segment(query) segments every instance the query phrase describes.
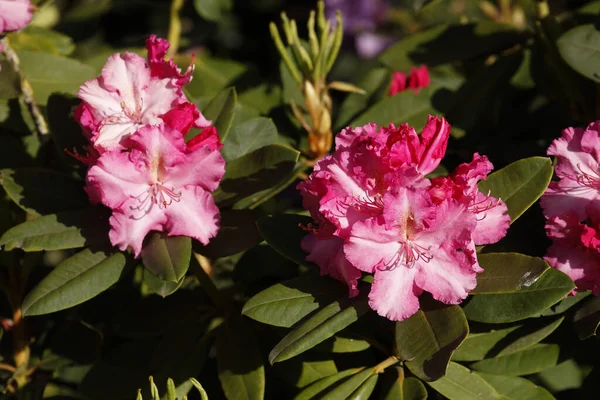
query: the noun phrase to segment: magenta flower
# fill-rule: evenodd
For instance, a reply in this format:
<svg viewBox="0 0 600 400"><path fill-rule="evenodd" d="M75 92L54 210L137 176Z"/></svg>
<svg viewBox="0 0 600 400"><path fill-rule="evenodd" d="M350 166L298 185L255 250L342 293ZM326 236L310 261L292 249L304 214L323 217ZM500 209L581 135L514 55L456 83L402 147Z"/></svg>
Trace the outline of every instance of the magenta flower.
<svg viewBox="0 0 600 400"><path fill-rule="evenodd" d="M0 34L6 31L12 31L20 29L28 25L32 18L32 11L33 7L30 0L0 0Z"/></svg>
<svg viewBox="0 0 600 400"><path fill-rule="evenodd" d="M589 124L586 129L576 128L568 128L564 130L561 138L554 140L546 153L557 157L557 163L555 169L556 175L561 179L557 182L551 182L548 188L542 197L541 202L545 216L549 218L571 214L577 215L580 222L587 218L587 206L597 207L599 203L595 201L600 199L600 120Z"/></svg>
<svg viewBox="0 0 600 400"><path fill-rule="evenodd" d="M218 232L219 213L210 192L216 189L224 173L225 162L214 143L219 139L212 137L217 133L213 129L191 148L187 146L180 132L162 124L157 126L146 126L136 131L123 143L126 151L119 148L104 152L88 172L86 189L92 201L101 203L113 210L110 220L111 230L109 234L111 243L123 250L130 246L137 257L140 253L144 237L150 231L166 232L169 236L174 235L190 236L205 244Z"/></svg>
<svg viewBox="0 0 600 400"><path fill-rule="evenodd" d="M141 57L133 53L115 54L110 57L103 68L101 76L84 83L77 94L83 101L75 114L95 147L105 150L119 146L123 140L143 126L160 124L166 122L173 127L188 130L191 125L201 128L211 125L193 105L189 103L182 91L183 85L189 81L190 75L180 73L173 63L158 59L164 52L155 48L157 39L153 36L148 41L148 51L151 58L150 65ZM174 112L177 119L181 119L185 123L175 123ZM162 48L169 43L160 39Z"/></svg>
<svg viewBox="0 0 600 400"><path fill-rule="evenodd" d="M397 71L393 73L389 91L389 95L392 96L412 88L415 93L418 93L420 89L430 85L430 80L428 68L424 65L417 68L412 66L409 75L402 73L404 72Z"/></svg>

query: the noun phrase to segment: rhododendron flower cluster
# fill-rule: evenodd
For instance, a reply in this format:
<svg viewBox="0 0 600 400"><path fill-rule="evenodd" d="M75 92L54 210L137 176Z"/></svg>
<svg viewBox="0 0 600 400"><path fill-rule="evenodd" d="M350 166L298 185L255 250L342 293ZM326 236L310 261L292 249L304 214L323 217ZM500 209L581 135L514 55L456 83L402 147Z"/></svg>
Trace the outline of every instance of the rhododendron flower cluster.
<svg viewBox="0 0 600 400"><path fill-rule="evenodd" d="M572 292L591 290L594 295L600 295L600 121L595 121L585 128L569 128L564 130L561 138L554 140L547 153L558 158L555 169L559 180L551 183L540 201L547 219L546 228L547 235L553 242L545 258L552 267L556 268L570 276L578 287Z"/></svg>
<svg viewBox="0 0 600 400"><path fill-rule="evenodd" d="M426 290L436 299L447 304L459 304L476 285L476 274L482 271L475 254L475 246L496 242L506 234L510 221L504 202L478 190L477 185L493 168L487 158L476 153L470 163L462 164L449 176L430 179L425 177L438 166L446 151L450 127L444 118L430 116L420 136L409 125L382 127L372 124L357 128L346 128L337 136L335 153L318 161L309 179L299 185L305 206L317 224L306 227L311 231L302 241L302 248L308 252L307 260L317 263L323 273L347 283L351 296L358 294L357 282L363 272L375 274L369 295L369 305L381 315L393 320L403 320L419 310L419 296Z"/></svg>
<svg viewBox="0 0 600 400"><path fill-rule="evenodd" d="M409 75L399 71L393 73L389 91L389 95L392 96L412 88L416 93L420 89L430 85L430 80L428 68L424 65L417 67L412 67Z"/></svg>
<svg viewBox="0 0 600 400"><path fill-rule="evenodd" d="M144 238L151 231L165 232L169 235L189 236L205 244L218 232L219 212L210 193L216 189L224 173L224 161L219 151L222 146L216 131L193 104L188 102L182 90L184 85L191 80L191 68L182 73L172 60L163 60L170 43L153 35L147 40L148 60L128 52L112 55L104 66L101 76L82 85L78 95L83 101L74 113L91 143L89 155L79 158L89 165L86 188L92 202L102 204L112 209L110 237L111 243L123 250L131 248L136 256L140 254ZM192 127L204 128L202 132L187 143L183 139Z"/></svg>
<svg viewBox="0 0 600 400"><path fill-rule="evenodd" d="M30 0L0 0L0 35L7 31L12 31L20 29L28 25L32 18L32 11L33 7Z"/></svg>

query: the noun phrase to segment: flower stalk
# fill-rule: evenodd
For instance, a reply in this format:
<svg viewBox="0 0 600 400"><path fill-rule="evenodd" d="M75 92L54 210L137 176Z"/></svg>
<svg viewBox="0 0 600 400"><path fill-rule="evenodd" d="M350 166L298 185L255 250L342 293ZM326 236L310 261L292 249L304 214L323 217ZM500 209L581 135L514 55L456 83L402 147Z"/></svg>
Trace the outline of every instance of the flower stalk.
<svg viewBox="0 0 600 400"><path fill-rule="evenodd" d="M349 83L341 82L335 82L327 83L327 75L333 66L341 48L343 33L343 21L340 11L336 15L336 28L331 28L331 22L325 18L324 3L320 0L317 12L311 11L307 26L308 30L308 41L301 40L299 36L296 21L289 19L285 13L281 13L282 23L282 28L286 43L284 43L275 23L271 22L270 27L270 32L276 47L286 67L294 80L300 88L304 99L304 105L298 105L293 101L289 101L295 119L308 133L309 150L307 154L309 158L316 160L325 156L332 146L333 136L331 128L332 122L332 103L329 91L331 89L347 92L364 94L363 90Z"/></svg>

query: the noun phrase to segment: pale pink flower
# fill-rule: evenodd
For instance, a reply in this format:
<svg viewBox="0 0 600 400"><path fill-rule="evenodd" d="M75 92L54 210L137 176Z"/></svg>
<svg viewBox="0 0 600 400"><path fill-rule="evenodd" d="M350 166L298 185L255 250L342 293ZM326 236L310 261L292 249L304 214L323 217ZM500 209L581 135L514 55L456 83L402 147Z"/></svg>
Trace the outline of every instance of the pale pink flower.
<svg viewBox="0 0 600 400"><path fill-rule="evenodd" d="M589 124L586 129L576 128L568 128L563 131L562 137L553 141L546 154L558 157L555 169L556 175L561 179L557 182L551 182L541 199L541 204L544 210L544 214L548 218L570 214L575 214L582 222L587 216L586 209L588 205L596 206L600 198L600 120Z"/></svg>
<svg viewBox="0 0 600 400"><path fill-rule="evenodd" d="M573 280L577 287L570 294L591 290L594 295L600 296L600 220L596 214L587 223L581 223L576 212L550 218L546 224L546 234L553 242L544 258L550 265L566 274Z"/></svg>
<svg viewBox="0 0 600 400"><path fill-rule="evenodd" d="M374 274L374 280L369 297L369 305L381 315L393 320L402 320L414 314L419 308L418 296L424 291L431 293L434 298L448 304L459 304L476 285L476 274L482 270L477 263L471 233L477 224L474 215L462 204L450 198L437 206L430 198L427 191L411 188L398 188L383 197L384 209L382 214L354 224L344 247L344 251L349 261L360 270Z"/></svg>
<svg viewBox="0 0 600 400"><path fill-rule="evenodd" d="M30 0L0 0L0 34L6 31L12 31L20 29L28 25L32 18L32 13L33 7Z"/></svg>
<svg viewBox="0 0 600 400"><path fill-rule="evenodd" d="M169 236L174 235L190 236L205 244L218 232L219 213L210 192L216 189L224 173L225 163L220 153L212 145L214 139L207 136L192 149L188 148L181 133L163 124L158 126L145 126L127 138L125 145L127 151L116 149L104 152L90 169L87 176L87 190L92 201L100 202L114 211L110 220L111 230L109 234L111 243L123 250L130 247L137 257L140 253L144 237L150 231L166 232Z"/></svg>

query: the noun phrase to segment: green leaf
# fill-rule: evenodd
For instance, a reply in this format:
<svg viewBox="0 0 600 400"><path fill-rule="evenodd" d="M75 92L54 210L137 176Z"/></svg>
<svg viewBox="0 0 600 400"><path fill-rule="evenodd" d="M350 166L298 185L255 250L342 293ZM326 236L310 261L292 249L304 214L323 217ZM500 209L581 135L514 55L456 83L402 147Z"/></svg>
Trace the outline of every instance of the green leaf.
<svg viewBox="0 0 600 400"><path fill-rule="evenodd" d="M243 124L233 127L221 151L224 158L227 161L233 160L260 148L267 145L276 144L278 139L277 129L272 120L268 118L258 117L245 122Z"/></svg>
<svg viewBox="0 0 600 400"><path fill-rule="evenodd" d="M512 293L486 294L475 295L462 307L469 320L490 323L503 323L516 321L537 315L560 300L574 289L575 285L572 280L565 274L553 268L548 268L538 279L529 286L523 286Z"/></svg>
<svg viewBox="0 0 600 400"><path fill-rule="evenodd" d="M427 400L427 390L421 381L413 377L405 377L404 369L401 367L393 367L385 370L384 378L381 387L381 400Z"/></svg>
<svg viewBox="0 0 600 400"><path fill-rule="evenodd" d="M564 319L564 316L540 327L536 324L519 325L507 328L484 333L470 334L460 347L454 354L452 358L455 361L477 361L487 358L511 354L533 346L548 336L557 329Z"/></svg>
<svg viewBox="0 0 600 400"><path fill-rule="evenodd" d="M478 259L480 266L485 270L477 276L477 286L470 294L488 294L511 293L517 291L523 286L528 287L537 280L549 267L545 261L536 257L532 257L516 253L487 253L478 255Z"/></svg>
<svg viewBox="0 0 600 400"><path fill-rule="evenodd" d="M594 24L587 24L573 28L561 36L557 42L558 49L562 57L570 67L586 77L600 83L600 73L597 68L600 62L600 32Z"/></svg>
<svg viewBox="0 0 600 400"><path fill-rule="evenodd" d="M384 84L388 83L390 76L388 68L375 68L368 71L367 74L358 81L357 86L364 90L367 94L360 94L354 93L348 94L339 109L335 127L336 130L344 128L354 116L365 109L374 98Z"/></svg>
<svg viewBox="0 0 600 400"><path fill-rule="evenodd" d="M516 377L492 374L480 372L475 373L482 378L494 388L497 392L501 394L503 400L554 400L554 397L544 388L537 386L527 379Z"/></svg>
<svg viewBox="0 0 600 400"><path fill-rule="evenodd" d="M256 226L257 213L251 210L225 210L221 212L220 228L217 236L211 239L208 245L202 246L197 242L193 242L195 251L209 258L213 259L233 255L257 245L262 240Z"/></svg>
<svg viewBox="0 0 600 400"><path fill-rule="evenodd" d="M4 246L5 251L19 248L27 252L33 251L73 249L86 246L105 245L108 241L108 233L109 229L107 212L104 208L93 208L57 213L44 216L25 222L6 231L0 238L0 246Z"/></svg>
<svg viewBox="0 0 600 400"><path fill-rule="evenodd" d="M52 30L30 25L18 32L13 32L8 35L11 47L17 51L27 50L36 51L41 51L52 54L65 56L69 55L76 49L72 39L68 36Z"/></svg>
<svg viewBox="0 0 600 400"><path fill-rule="evenodd" d="M336 301L323 308L300 324L280 341L272 350L269 355L269 361L271 364L287 360L312 348L358 320L363 315L370 310L366 296L364 293L355 298Z"/></svg>
<svg viewBox="0 0 600 400"><path fill-rule="evenodd" d="M370 345L368 341L356 338L340 336L334 336L334 337L321 343L317 348L321 351L333 353L348 353L364 351L370 347Z"/></svg>
<svg viewBox="0 0 600 400"><path fill-rule="evenodd" d="M553 175L553 167L550 159L545 157L532 157L514 162L503 168L489 175L486 179L478 184L479 190L484 193L490 192L492 196L502 199L507 205L509 214L512 223L527 210L532 204L536 202L546 189Z"/></svg>
<svg viewBox="0 0 600 400"><path fill-rule="evenodd" d="M331 359L327 360L317 359L308 353L304 354L289 360L279 363L272 367L272 370L277 373L278 377L287 383L298 388L303 388L327 377L337 374L338 372L335 362Z"/></svg>
<svg viewBox="0 0 600 400"><path fill-rule="evenodd" d="M143 274L143 281L151 292L160 296L164 298L172 294L178 290L181 286L186 277L184 276L177 282L166 281L159 278L154 275L146 269L144 269Z"/></svg>
<svg viewBox="0 0 600 400"><path fill-rule="evenodd" d="M243 314L257 321L271 325L289 328L313 311L330 303L334 299L347 293L347 288L340 283L328 278L313 275L302 277L276 284L262 291L247 301L242 310Z"/></svg>
<svg viewBox="0 0 600 400"><path fill-rule="evenodd" d="M288 177L289 173L294 170L300 152L281 145L269 145L260 148L228 163L225 174L218 190L215 194L216 201L220 205L238 202L254 195L264 190L270 189Z"/></svg>
<svg viewBox="0 0 600 400"><path fill-rule="evenodd" d="M598 328L600 325L600 297L593 297L585 302L582 307L577 310L574 316L574 326L580 339L585 339L590 337L596 335Z"/></svg>
<svg viewBox="0 0 600 400"><path fill-rule="evenodd" d="M553 393L564 391L570 389L578 389L582 387L585 378L586 380L590 378L594 381L597 382L590 371L586 371L587 368L579 365L573 359L569 359L561 363L560 363L553 367L545 370L538 374L536 376L543 385L546 388ZM585 396L585 390L581 390L578 394ZM595 393L597 389L596 384L594 382L593 389ZM594 397L596 395L588 397Z"/></svg>
<svg viewBox="0 0 600 400"><path fill-rule="evenodd" d="M550 308L541 313L542 316L550 316L562 314L583 300L591 294L591 292L580 292L572 296L569 296Z"/></svg>
<svg viewBox="0 0 600 400"><path fill-rule="evenodd" d="M46 314L69 308L82 303L96 296L106 290L119 280L126 265L126 257L123 253L108 254L104 252L93 252L89 249L85 249L62 262L27 295L22 306L23 314L27 316Z"/></svg>
<svg viewBox="0 0 600 400"><path fill-rule="evenodd" d="M35 52L23 50L17 52L20 61L21 71L32 86L35 98L40 105L46 105L49 97L54 92L65 92L76 95L80 87L84 82L95 77L96 73L93 67L83 64L78 61L68 58L39 52Z"/></svg>
<svg viewBox="0 0 600 400"><path fill-rule="evenodd" d="M234 115L234 109L237 103L237 96L235 88L227 88L217 95L213 99L203 111L205 118L212 121L222 142L226 141Z"/></svg>
<svg viewBox="0 0 600 400"><path fill-rule="evenodd" d="M201 17L207 20L212 21L218 22L222 20L224 14L230 10L232 6L231 0L194 0L194 5L196 10Z"/></svg>
<svg viewBox="0 0 600 400"><path fill-rule="evenodd" d="M0 170L0 183L6 191L10 198L25 211L36 216L74 209L80 209L90 203L83 189L83 183L66 175L50 170L38 168L21 168L19 169L6 169Z"/></svg>
<svg viewBox="0 0 600 400"><path fill-rule="evenodd" d="M386 50L380 57L380 61L394 70L407 72L416 64L425 64L431 67L452 62L466 60L501 51L513 46L525 38L512 25L483 21L475 24L443 25L416 33L405 38Z"/></svg>
<svg viewBox="0 0 600 400"><path fill-rule="evenodd" d="M447 375L433 382L428 382L428 385L441 394L451 400L501 400L501 395L488 383L482 378L475 373L457 363L451 362L448 366Z"/></svg>
<svg viewBox="0 0 600 400"><path fill-rule="evenodd" d="M430 99L434 92L440 88L433 86L422 89L417 95L412 91L406 91L390 97L387 97L376 103L370 108L351 121L350 125L355 127L364 125L368 123L375 123L381 125L407 123L412 126L421 127L425 125L428 115L437 113L430 103Z"/></svg>
<svg viewBox="0 0 600 400"><path fill-rule="evenodd" d="M265 217L258 220L257 224L260 234L270 246L283 256L299 264L312 268L319 268L314 264L306 260L307 253L299 247L301 242L308 232L301 227L308 227L312 222L312 218L293 214L280 214L273 216Z"/></svg>
<svg viewBox="0 0 600 400"><path fill-rule="evenodd" d="M214 58L203 55L194 60L195 69L192 80L185 89L195 98L202 97L213 97L220 91L224 89L245 72L247 68L244 64L231 60Z"/></svg>
<svg viewBox="0 0 600 400"><path fill-rule="evenodd" d="M156 232L152 232L146 237L144 245L141 252L141 257L145 268L160 279L175 283L179 282L185 275L189 267L191 256L192 247L190 238L183 236L169 236Z"/></svg>
<svg viewBox="0 0 600 400"><path fill-rule="evenodd" d="M244 400L263 399L265 391L265 381L264 368L257 341L251 328L242 318L231 318L223 324L217 336L217 360L219 380L228 400Z"/></svg>
<svg viewBox="0 0 600 400"><path fill-rule="evenodd" d="M369 394L365 397L356 397L360 394L360 390L363 385L374 386L376 382L373 382L372 378L378 378L374 368L369 368L346 378L340 383L321 397L322 400L341 400L359 398L369 398Z"/></svg>
<svg viewBox="0 0 600 400"><path fill-rule="evenodd" d="M558 345L550 344L538 344L522 351L479 361L471 364L471 368L479 371L497 374L514 376L527 375L540 372L557 364L560 349Z"/></svg>
<svg viewBox="0 0 600 400"><path fill-rule="evenodd" d="M327 377L321 379L313 383L302 390L293 400L308 400L317 398L331 387L340 381L347 377L360 372L360 369L349 369Z"/></svg>
<svg viewBox="0 0 600 400"><path fill-rule="evenodd" d="M444 376L448 364L453 353L467 337L469 330L467 321L461 308L455 305L448 306L422 296L421 301L421 307L412 317L396 323L394 353L401 359L406 360L406 366L419 378L426 381L432 381Z"/></svg>

